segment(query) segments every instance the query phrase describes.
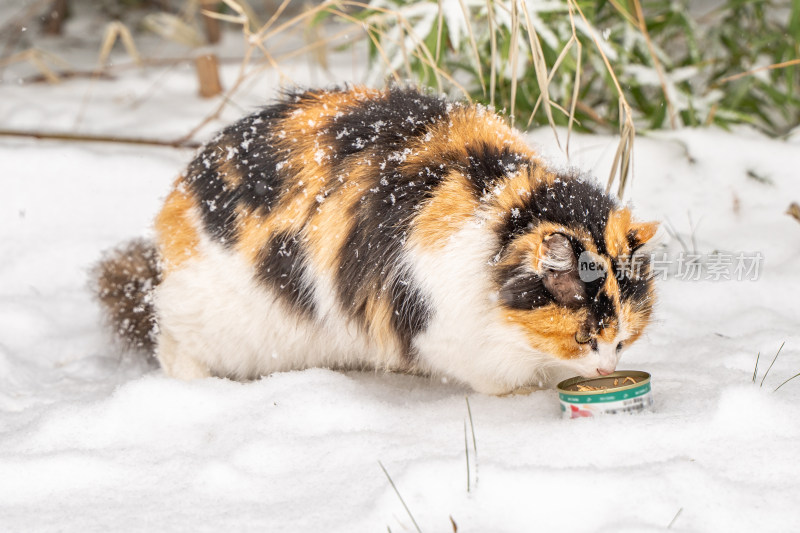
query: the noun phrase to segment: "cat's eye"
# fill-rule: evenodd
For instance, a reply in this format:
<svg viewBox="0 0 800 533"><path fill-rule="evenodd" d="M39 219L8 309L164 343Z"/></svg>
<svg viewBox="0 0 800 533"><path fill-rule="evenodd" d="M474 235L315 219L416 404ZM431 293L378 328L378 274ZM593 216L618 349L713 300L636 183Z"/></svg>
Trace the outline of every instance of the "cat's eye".
<svg viewBox="0 0 800 533"><path fill-rule="evenodd" d="M619 342L616 347L616 351L618 354L621 350L623 346L623 343L621 342Z"/></svg>
<svg viewBox="0 0 800 533"><path fill-rule="evenodd" d="M580 344L585 344L591 340L591 338L588 332L587 332L580 331L576 333L575 338L576 342Z"/></svg>

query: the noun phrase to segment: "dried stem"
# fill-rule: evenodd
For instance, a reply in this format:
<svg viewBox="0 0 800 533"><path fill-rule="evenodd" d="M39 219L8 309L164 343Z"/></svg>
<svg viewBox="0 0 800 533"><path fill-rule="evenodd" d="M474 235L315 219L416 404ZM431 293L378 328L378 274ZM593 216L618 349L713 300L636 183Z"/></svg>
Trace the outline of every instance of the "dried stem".
<svg viewBox="0 0 800 533"><path fill-rule="evenodd" d="M41 132L1 129L0 136L5 137L10 137L33 138L43 140L53 140L83 142L93 142L160 146L165 147L197 149L201 143L180 139L172 141L153 139L129 137L94 135L70 133Z"/></svg>

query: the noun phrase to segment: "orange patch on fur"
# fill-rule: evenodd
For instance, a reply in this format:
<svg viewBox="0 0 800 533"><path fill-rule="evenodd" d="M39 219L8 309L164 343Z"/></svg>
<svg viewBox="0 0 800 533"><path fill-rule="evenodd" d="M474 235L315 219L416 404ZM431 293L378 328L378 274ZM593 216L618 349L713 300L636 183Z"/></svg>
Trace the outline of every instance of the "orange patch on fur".
<svg viewBox="0 0 800 533"><path fill-rule="evenodd" d="M535 154L515 130L509 127L501 117L485 108L473 106L456 106L449 115L449 121L444 121L433 126L430 130L430 149L436 152L443 153L453 150L458 150L467 155L467 147L485 145L502 147L507 146L513 151L535 158Z"/></svg>
<svg viewBox="0 0 800 533"><path fill-rule="evenodd" d="M648 296L642 300L635 300L623 301L620 306L620 316L626 325L629 337L626 341L627 345L638 339L651 320L655 295L653 287L653 281L648 281Z"/></svg>
<svg viewBox="0 0 800 533"><path fill-rule="evenodd" d="M540 351L552 354L561 359L576 359L584 355L589 349L587 345L581 345L576 342L575 335L586 320L586 310L582 309L573 311L554 304L549 304L542 307L528 311L518 310L503 310L506 320L520 327L525 333L530 346Z"/></svg>
<svg viewBox="0 0 800 533"><path fill-rule="evenodd" d="M636 235L636 240L640 243L646 243L655 236L659 226L659 222L644 222L642 223L635 223L631 225L630 230Z"/></svg>
<svg viewBox="0 0 800 533"><path fill-rule="evenodd" d="M310 254L319 267L333 273L338 269L340 254L355 222L354 218L348 214L354 212L354 206L360 202L368 188L369 180L374 170L362 160L352 162L348 176L343 184L315 207L306 226Z"/></svg>
<svg viewBox="0 0 800 533"><path fill-rule="evenodd" d="M392 316L392 309L388 303L389 294L379 291L375 294L370 294L366 301L365 315L369 338L377 341L378 347L384 352L396 352L401 350L391 322Z"/></svg>
<svg viewBox="0 0 800 533"><path fill-rule="evenodd" d="M412 240L427 248L440 248L447 243L447 239L464 227L465 223L474 217L479 204L473 196L470 190L471 186L468 182L466 177L457 172L451 172L436 190L434 196L423 207L413 221L413 227Z"/></svg>
<svg viewBox="0 0 800 533"><path fill-rule="evenodd" d="M191 212L196 202L183 188L179 179L156 218L155 225L157 240L165 274L177 269L187 260L193 257L197 252L199 237Z"/></svg>
<svg viewBox="0 0 800 533"><path fill-rule="evenodd" d="M237 208L236 212L237 226L237 233L236 248L243 256L247 258L250 264L255 264L258 256L261 250L268 241L274 229L268 223L261 209L250 212Z"/></svg>
<svg viewBox="0 0 800 533"><path fill-rule="evenodd" d="M331 91L308 92L304 94L304 99L298 103L290 102L295 105L295 110L282 120L280 128L286 134L281 136L289 143L296 141L304 144L316 137L316 134L329 118L348 107L356 105L368 99L378 99L386 94L379 91L361 86L356 86L350 90L342 92Z"/></svg>
<svg viewBox="0 0 800 533"><path fill-rule="evenodd" d="M219 163L217 169L219 176L223 181L225 183L232 188L238 187L242 180L242 172L236 168L237 162L240 160L237 158L233 158L231 159L218 159Z"/></svg>
<svg viewBox="0 0 800 533"><path fill-rule="evenodd" d="M631 212L626 207L610 212L608 219L605 232L605 237L606 245L609 255L613 257L620 257L628 254L630 250L627 237L631 221Z"/></svg>

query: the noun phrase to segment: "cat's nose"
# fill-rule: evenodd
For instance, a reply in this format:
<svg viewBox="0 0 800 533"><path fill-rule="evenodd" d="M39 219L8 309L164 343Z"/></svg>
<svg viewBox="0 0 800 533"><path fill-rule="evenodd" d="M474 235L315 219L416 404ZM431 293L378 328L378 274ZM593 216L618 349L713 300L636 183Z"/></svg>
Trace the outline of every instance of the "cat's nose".
<svg viewBox="0 0 800 533"><path fill-rule="evenodd" d="M610 374L614 371L614 369L608 370L600 368L595 369L597 370L598 374L603 375L601 376L606 376Z"/></svg>

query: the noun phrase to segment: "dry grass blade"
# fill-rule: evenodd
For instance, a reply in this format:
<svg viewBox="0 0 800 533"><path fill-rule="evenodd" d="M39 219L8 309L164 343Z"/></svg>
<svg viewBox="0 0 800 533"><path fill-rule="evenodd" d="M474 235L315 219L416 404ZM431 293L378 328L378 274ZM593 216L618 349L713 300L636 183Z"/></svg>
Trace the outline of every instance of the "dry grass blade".
<svg viewBox="0 0 800 533"><path fill-rule="evenodd" d="M5 59L12 55L12 51L22 35L27 31L27 21L31 20L44 6L52 0L38 0L21 7L15 16L10 17L0 29L0 36L4 36L6 41L0 58Z"/></svg>
<svg viewBox="0 0 800 533"><path fill-rule="evenodd" d="M396 486L388 472L384 466L381 461L378 461L379 465L383 471L387 478L390 484L404 507L416 529L418 533L422 533L420 528L413 516L409 508L405 502Z"/></svg>
<svg viewBox="0 0 800 533"><path fill-rule="evenodd" d="M596 32L589 30L597 50L600 55L613 82L619 99L620 113L620 140L611 169L606 189L609 193L619 164L619 179L618 196L622 197L628 179L635 135L635 127L632 116L632 110L625 97L618 79L607 56L604 52ZM592 27L576 0L569 0L570 4L574 7L588 28Z"/></svg>
<svg viewBox="0 0 800 533"><path fill-rule="evenodd" d="M204 42L203 38L196 28L177 16L166 12L159 12L147 15L143 20L142 23L145 28L167 40L175 42L191 47L201 46ZM209 19L217 17L208 17L208 11L201 12Z"/></svg>
<svg viewBox="0 0 800 533"><path fill-rule="evenodd" d="M401 78L394 68L392 66L391 61L380 42L373 33L377 33L386 38L385 34L376 28L356 19L345 12L331 9L330 13L345 20L347 20L363 27L364 31L365 31L375 47L393 78L396 83L401 83Z"/></svg>
<svg viewBox="0 0 800 533"><path fill-rule="evenodd" d="M352 35L352 28L347 28L333 35L325 37L301 47L281 55L275 58L279 63L291 58L316 50L318 48L326 46L330 43Z"/></svg>
<svg viewBox="0 0 800 533"><path fill-rule="evenodd" d="M270 25L265 25L258 30L252 37L263 42L274 36L299 23L314 16L318 13L334 6L338 6L345 3L334 0L328 0L291 18L270 31L269 30Z"/></svg>
<svg viewBox="0 0 800 533"><path fill-rule="evenodd" d="M247 24L248 22L247 18L244 14L236 15L231 15L203 9L201 12L204 16L215 19L239 25L240 24Z"/></svg>
<svg viewBox="0 0 800 533"><path fill-rule="evenodd" d="M779 348L779 349L776 354L764 375L760 383L760 387L762 387L765 380L768 374L778 357L782 349L785 344L785 340Z"/></svg>
<svg viewBox="0 0 800 533"><path fill-rule="evenodd" d="M800 222L800 205L796 202L792 202L787 209L786 213L792 217L797 221Z"/></svg>
<svg viewBox="0 0 800 533"><path fill-rule="evenodd" d="M620 145L621 147L621 158L619 170L619 181L617 193L618 198L622 198L626 186L631 172L631 167L633 155L633 148L635 137L635 130L630 113L630 108L625 109L625 121L622 129ZM609 185L613 177L613 173L609 180Z"/></svg>
<svg viewBox="0 0 800 533"><path fill-rule="evenodd" d="M437 77L437 84L440 76L447 80L451 85L459 90L468 101L472 99L467 89L444 70L437 65L434 58L431 54L429 49L423 44L418 48L422 50L421 54L416 48L412 51L411 55L418 59L425 65L431 68ZM375 33L396 46L400 46L398 42L390 38L386 33L382 31L374 24L370 25L351 16L341 11L331 10L329 11L334 15L359 25L368 31ZM370 7L369 4L353 1L343 1L341 5L364 7ZM405 24L407 29L411 32L414 39L418 42L423 43L413 32L409 24L404 17L400 16L399 21ZM392 16L397 16L398 12L383 8L373 7L374 10ZM391 65L388 61L388 56L383 52L384 61L391 69ZM372 35L373 43L377 40ZM379 52L384 49L379 48Z"/></svg>
<svg viewBox="0 0 800 533"><path fill-rule="evenodd" d="M477 45L472 26L470 14L464 0L459 0L466 24L475 62L475 67L479 77L484 96L486 93L486 87L481 63Z"/></svg>
<svg viewBox="0 0 800 533"><path fill-rule="evenodd" d="M273 69L277 63L268 52L263 43L270 38L313 16L319 12L339 3L331 0L327 1L292 18L268 32L274 20L271 19L255 33L250 30L245 11L242 7L231 0L226 0L232 9L240 15L234 20L242 26L244 42L248 45L241 61L237 78L222 98L218 106L177 142L185 142L194 137L199 131L213 120L217 119L225 108L231 101L232 96L240 89L246 80L260 69L247 72L247 68L251 65L252 55L257 49L265 54L265 58Z"/></svg>
<svg viewBox="0 0 800 533"><path fill-rule="evenodd" d="M638 26L637 21L619 1L620 0L609 0L609 2L624 19L636 28Z"/></svg>
<svg viewBox="0 0 800 533"><path fill-rule="evenodd" d="M383 60L390 72L396 83L400 83L401 79L399 75L396 71L391 65L391 61L387 55L385 51L379 41L373 34L373 30L369 28L366 28L366 32L381 56Z"/></svg>
<svg viewBox="0 0 800 533"><path fill-rule="evenodd" d="M468 417L470 422L470 426L472 435L473 447L476 457L477 455L477 445L476 440L473 420L470 403L469 402L469 398L465 396L465 399L468 412Z"/></svg>
<svg viewBox="0 0 800 533"><path fill-rule="evenodd" d="M545 106L545 112L554 134L559 149L563 150L552 113L551 101L549 95L549 80L548 71L540 41L527 8L527 4L524 0L522 3L532 56L535 74L536 74L541 96Z"/></svg>
<svg viewBox="0 0 800 533"><path fill-rule="evenodd" d="M125 25L118 21L115 21L108 24L101 46L100 53L98 59L98 70L101 70L106 63L113 47L117 40L121 40L126 51L133 61L138 65L142 65L141 57L135 45L130 31Z"/></svg>
<svg viewBox="0 0 800 533"><path fill-rule="evenodd" d="M796 65L800 65L800 58L795 59L760 67L737 74L723 78L716 83L719 85L734 81L743 77L749 76L761 71L768 70L778 69Z"/></svg>
<svg viewBox="0 0 800 533"><path fill-rule="evenodd" d="M495 105L495 99L498 57L497 50L497 41L494 17L494 0L486 0L487 6L487 13L490 38L490 51L491 55L490 68L490 103L493 108ZM440 1L440 10L441 8L441 0Z"/></svg>
<svg viewBox="0 0 800 533"><path fill-rule="evenodd" d="M412 54L418 58L426 65L430 67L434 74L437 85L437 90L442 91L441 71L436 60L423 39L420 38L414 31L412 26L408 20L401 16L400 19L412 39L416 44ZM417 51L418 48L426 58L422 58Z"/></svg>
<svg viewBox="0 0 800 533"><path fill-rule="evenodd" d="M573 44L577 39L570 38L562 49L552 67L546 83L548 87L550 83L551 83L559 67L567 55ZM537 111L543 100L544 93L540 92L529 118L527 125L530 126Z"/></svg>
<svg viewBox="0 0 800 533"><path fill-rule="evenodd" d="M752 378L752 382L754 385L757 375L758 364L759 362L760 356L760 352L758 352L756 361Z"/></svg>
<svg viewBox="0 0 800 533"><path fill-rule="evenodd" d="M777 387L775 388L773 392L777 392L781 387L794 379L800 376L800 373L798 373L786 380Z"/></svg>
<svg viewBox="0 0 800 533"><path fill-rule="evenodd" d="M247 0L236 0L242 10L245 14L250 24L250 28L254 29L264 27L255 11Z"/></svg>
<svg viewBox="0 0 800 533"><path fill-rule="evenodd" d="M53 63L58 63L65 67L69 64L50 53L34 48L29 49L0 60L0 68L4 67L11 64L26 61L33 65L49 83L54 84L61 82L59 75L48 66L46 59Z"/></svg>
<svg viewBox="0 0 800 533"><path fill-rule="evenodd" d="M566 153L568 160L570 156L569 152L571 135L573 130L574 123L576 122L575 116L576 108L578 103L580 87L582 64L582 44L576 38L576 67L571 104L569 112L569 117L566 144Z"/></svg>
<svg viewBox="0 0 800 533"><path fill-rule="evenodd" d="M511 17L511 38L509 55L511 66L511 95L510 114L511 124L513 127L515 120L515 109L517 86L518 62L517 56L518 52L519 13L518 13L517 0L512 0Z"/></svg>
<svg viewBox="0 0 800 533"><path fill-rule="evenodd" d="M442 0L437 0L437 7L438 11L437 16L437 33L436 48L435 59L437 66L440 59L443 25L443 13Z"/></svg>
<svg viewBox="0 0 800 533"><path fill-rule="evenodd" d="M470 473L469 456L469 452L467 434L467 425L465 420L464 423L464 442L465 448L466 468L466 472L467 492L470 493Z"/></svg>
<svg viewBox="0 0 800 533"><path fill-rule="evenodd" d="M667 527L667 529L671 529L674 524L677 520L678 518L681 514L683 510L682 506L676 513L672 520L670 522Z"/></svg>
<svg viewBox="0 0 800 533"><path fill-rule="evenodd" d="M413 73L406 44L405 27L402 23L397 26L399 33L399 37L400 49L402 53L403 62L405 69L407 78L410 79L413 77Z"/></svg>
<svg viewBox="0 0 800 533"><path fill-rule="evenodd" d="M283 1L273 14L267 21L264 25L259 31L267 31L283 12L292 0L283 0Z"/></svg>
<svg viewBox="0 0 800 533"><path fill-rule="evenodd" d="M649 52L658 76L667 107L668 112L672 129L675 129L677 126L675 109L670 98L666 79L663 68L660 61L657 56L652 40L648 31L640 0L633 0L634 5L638 22L638 27L644 38Z"/></svg>
<svg viewBox="0 0 800 533"><path fill-rule="evenodd" d="M233 94L235 94L247 78L246 73L246 69L250 62L252 55L257 47L251 44L247 49L241 62L238 75L234 83L228 91L223 96L220 103L214 111L208 115L190 131L176 142L183 143L194 137L199 131L213 120L219 117L221 113L228 103Z"/></svg>

